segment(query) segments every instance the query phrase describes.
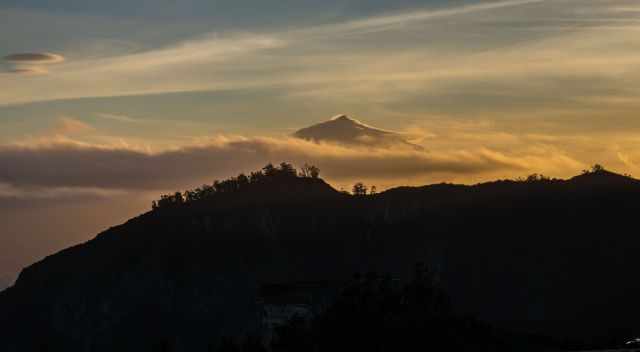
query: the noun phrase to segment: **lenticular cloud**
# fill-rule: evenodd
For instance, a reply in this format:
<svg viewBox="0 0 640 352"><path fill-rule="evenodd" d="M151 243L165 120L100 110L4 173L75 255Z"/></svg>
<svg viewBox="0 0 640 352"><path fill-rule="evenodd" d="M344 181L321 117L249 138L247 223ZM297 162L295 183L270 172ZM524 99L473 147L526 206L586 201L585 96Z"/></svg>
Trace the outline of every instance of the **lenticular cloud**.
<svg viewBox="0 0 640 352"><path fill-rule="evenodd" d="M32 52L30 53L18 53L7 55L3 59L6 65L5 72L19 74L46 74L48 71L45 66L62 62L66 59L62 56L57 54L45 52Z"/></svg>
<svg viewBox="0 0 640 352"><path fill-rule="evenodd" d="M57 54L49 53L43 52L45 53L20 53L8 55L4 57L4 60L11 63L24 63L45 64L56 63L64 61L64 57Z"/></svg>

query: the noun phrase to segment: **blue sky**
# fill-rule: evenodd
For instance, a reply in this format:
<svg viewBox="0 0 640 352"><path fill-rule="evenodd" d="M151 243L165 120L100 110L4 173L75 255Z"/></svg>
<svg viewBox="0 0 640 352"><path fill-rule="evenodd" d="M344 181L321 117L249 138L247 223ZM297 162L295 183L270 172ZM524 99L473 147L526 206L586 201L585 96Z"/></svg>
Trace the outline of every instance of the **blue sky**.
<svg viewBox="0 0 640 352"><path fill-rule="evenodd" d="M151 0L113 1L67 1L14 0L1 2L0 8L12 11L4 14L4 26L13 30L4 34L1 49L8 52L31 50L35 47L62 49L92 39L123 41L143 41L150 47L169 43L205 32L284 29L340 21L385 13L428 8L433 9L465 3L465 1L417 1L413 0L387 1L367 1L331 0L322 2L309 0L284 0L275 2L257 1L218 1L196 0L165 1ZM31 19L25 27L23 19ZM23 24L16 28L17 23Z"/></svg>

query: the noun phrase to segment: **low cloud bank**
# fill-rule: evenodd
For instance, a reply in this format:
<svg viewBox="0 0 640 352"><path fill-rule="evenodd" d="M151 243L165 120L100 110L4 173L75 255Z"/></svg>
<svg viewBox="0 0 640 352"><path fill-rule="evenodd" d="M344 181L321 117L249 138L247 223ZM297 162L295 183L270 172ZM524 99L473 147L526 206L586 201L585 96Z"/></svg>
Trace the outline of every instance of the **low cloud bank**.
<svg viewBox="0 0 640 352"><path fill-rule="evenodd" d="M196 182L210 182L214 179L259 168L269 161L275 163L286 161L296 164L313 163L321 168L323 176L333 181L345 181L353 179L408 179L433 174L452 174L463 175L504 170L524 170L527 162L487 149L481 149L473 151L437 152L419 151L407 148L353 148L330 144L320 144L292 138L281 139L261 137L248 138L240 137L217 137L208 142L155 153L124 147L111 147L67 141L46 142L28 145L10 145L0 146L0 182L15 189L71 188L117 190L154 190L188 186Z"/></svg>

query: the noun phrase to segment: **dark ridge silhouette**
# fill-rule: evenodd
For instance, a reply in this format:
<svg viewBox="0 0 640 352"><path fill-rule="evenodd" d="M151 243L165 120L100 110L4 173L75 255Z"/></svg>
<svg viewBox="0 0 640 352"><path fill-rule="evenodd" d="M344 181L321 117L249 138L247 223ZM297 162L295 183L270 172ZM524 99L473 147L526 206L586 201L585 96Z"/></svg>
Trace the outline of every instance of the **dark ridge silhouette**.
<svg viewBox="0 0 640 352"><path fill-rule="evenodd" d="M640 262L640 243L635 220L640 210L640 181L596 167L567 181L535 175L519 180L503 180L470 186L447 184L396 188L379 193L355 196L339 192L317 177L302 177L283 163L272 178L223 191L204 197L162 206L97 235L94 239L54 254L24 269L12 287L0 292L0 351L200 351L233 348L235 339L260 335L265 301L260 299L265 285L310 282L330 282L325 297L335 297L355 271L388 273L402 282L411 282L414 264L423 261L451 302L451 318L434 330L446 327L451 335L469 343L482 327L462 328L458 317L473 316L472 322L506 333L479 335L494 342L467 345L481 350L508 335L521 342L521 336L547 336L561 346L579 349L614 346L639 335L640 281L635 279ZM353 328L363 333L360 314L343 318L342 312L324 317L357 324ZM401 326L416 317L390 310ZM320 329L313 332L335 337L334 332ZM368 333L381 334L379 325Z"/></svg>
<svg viewBox="0 0 640 352"><path fill-rule="evenodd" d="M276 167L270 163L260 170L253 172L248 176L243 174L224 180L216 180L210 185L205 184L200 187L182 192L178 191L171 194L161 195L160 199L152 201L152 210L157 210L195 204L205 205L209 206L218 202L223 202L227 206L231 204L242 203L253 200L258 202L269 201L273 202L283 198L287 201L300 196L307 200L311 198L336 196L336 192L327 184L319 178L320 171L318 167L306 164L298 171L291 164L284 162Z"/></svg>

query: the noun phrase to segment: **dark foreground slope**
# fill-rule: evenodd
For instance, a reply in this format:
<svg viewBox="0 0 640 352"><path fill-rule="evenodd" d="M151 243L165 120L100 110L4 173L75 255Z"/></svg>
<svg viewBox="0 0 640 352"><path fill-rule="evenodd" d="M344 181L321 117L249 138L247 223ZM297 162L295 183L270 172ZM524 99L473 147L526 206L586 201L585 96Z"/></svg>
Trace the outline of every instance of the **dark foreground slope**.
<svg viewBox="0 0 640 352"><path fill-rule="evenodd" d="M149 343L171 335L185 350L200 351L220 336L250 334L258 328L260 310L256 297L260 283L324 280L345 281L355 272L378 271L408 277L415 262L424 261L437 270L456 310L476 316L498 327L584 341L626 338L640 333L640 282L636 276L640 263L640 239L636 227L640 206L640 182L601 170L568 180L502 181L471 186L441 184L415 188L397 188L374 196L356 197L338 193L320 179L294 178L175 207L159 208L99 234L95 239L55 254L23 270L14 286L0 294L0 351L31 351L58 344L69 350L103 351L120 350L149 351Z"/></svg>

